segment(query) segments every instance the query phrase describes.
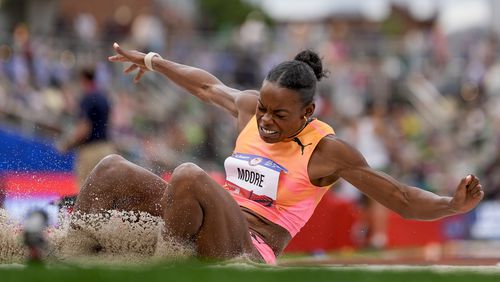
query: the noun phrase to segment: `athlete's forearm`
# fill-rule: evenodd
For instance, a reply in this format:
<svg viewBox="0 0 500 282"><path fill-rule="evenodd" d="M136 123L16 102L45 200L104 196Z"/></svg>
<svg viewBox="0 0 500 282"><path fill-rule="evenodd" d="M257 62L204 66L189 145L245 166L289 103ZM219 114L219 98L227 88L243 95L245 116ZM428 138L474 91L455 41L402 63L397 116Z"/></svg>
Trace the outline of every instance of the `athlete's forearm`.
<svg viewBox="0 0 500 282"><path fill-rule="evenodd" d="M432 220L451 215L457 213L450 206L451 197L443 197L416 187L411 187L399 182L387 174L374 170L368 167L351 169L344 178L350 182L368 196L379 202L388 208L396 212L406 219Z"/></svg>
<svg viewBox="0 0 500 282"><path fill-rule="evenodd" d="M415 187L407 187L407 192L408 198L410 202L408 213L406 214L406 218L424 220L432 220L456 214L458 212L452 209L451 202L452 198L440 196L428 191Z"/></svg>
<svg viewBox="0 0 500 282"><path fill-rule="evenodd" d="M162 74L179 86L200 99L205 102L218 105L226 109L235 117L238 113L235 104L235 99L240 91L226 86L221 81L211 74L201 69L173 62L162 58L152 53L145 54L135 50L123 50L117 43L112 44L117 54L109 57L108 60L112 62L132 62L131 66L124 70L125 74L138 70L134 79L135 83L139 81L147 69L156 71Z"/></svg>
<svg viewBox="0 0 500 282"><path fill-rule="evenodd" d="M213 103L217 103L217 99L222 98L217 96L216 89L224 86L220 80L205 70L181 64L157 57L154 57L152 61L154 70L162 74L175 83L193 95L205 102ZM227 99L229 97L222 97Z"/></svg>

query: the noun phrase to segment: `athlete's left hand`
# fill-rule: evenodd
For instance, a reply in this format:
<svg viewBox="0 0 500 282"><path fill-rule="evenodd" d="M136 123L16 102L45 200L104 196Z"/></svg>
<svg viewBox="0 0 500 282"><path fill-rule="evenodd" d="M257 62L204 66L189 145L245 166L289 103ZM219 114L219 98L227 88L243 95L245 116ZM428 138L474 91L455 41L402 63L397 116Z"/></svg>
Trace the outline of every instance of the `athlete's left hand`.
<svg viewBox="0 0 500 282"><path fill-rule="evenodd" d="M458 213L464 213L468 212L477 206L484 196L484 192L478 178L472 174L468 175L461 180L450 203L452 209Z"/></svg>

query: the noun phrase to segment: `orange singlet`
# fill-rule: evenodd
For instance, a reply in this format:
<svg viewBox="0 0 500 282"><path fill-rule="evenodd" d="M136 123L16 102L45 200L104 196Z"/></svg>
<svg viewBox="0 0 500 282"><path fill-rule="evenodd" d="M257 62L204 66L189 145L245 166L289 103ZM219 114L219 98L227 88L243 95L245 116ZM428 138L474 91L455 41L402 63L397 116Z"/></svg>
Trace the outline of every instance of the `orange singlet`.
<svg viewBox="0 0 500 282"><path fill-rule="evenodd" d="M315 148L321 139L327 135L334 134L334 130L328 125L318 120L313 120L296 136L301 144L296 141L292 141L273 143L266 143L260 137L255 115L245 127L238 137L233 155L227 158L224 164L226 172L226 179L225 188L230 191L234 198L240 206L245 207L288 230L292 237L301 229L311 216L314 210L324 194L330 186L320 187L314 185L310 182L307 169L310 158Z"/></svg>

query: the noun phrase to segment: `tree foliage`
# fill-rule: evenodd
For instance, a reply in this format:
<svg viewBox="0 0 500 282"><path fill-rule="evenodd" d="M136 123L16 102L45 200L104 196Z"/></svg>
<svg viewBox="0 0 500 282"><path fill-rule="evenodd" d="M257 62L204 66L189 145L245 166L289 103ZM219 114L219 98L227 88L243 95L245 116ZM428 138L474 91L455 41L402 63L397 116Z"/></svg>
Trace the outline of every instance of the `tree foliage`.
<svg viewBox="0 0 500 282"><path fill-rule="evenodd" d="M219 29L229 27L231 27L242 24L250 13L254 11L258 11L263 14L264 14L260 8L242 0L198 0L198 2L200 13L200 28L207 29Z"/></svg>

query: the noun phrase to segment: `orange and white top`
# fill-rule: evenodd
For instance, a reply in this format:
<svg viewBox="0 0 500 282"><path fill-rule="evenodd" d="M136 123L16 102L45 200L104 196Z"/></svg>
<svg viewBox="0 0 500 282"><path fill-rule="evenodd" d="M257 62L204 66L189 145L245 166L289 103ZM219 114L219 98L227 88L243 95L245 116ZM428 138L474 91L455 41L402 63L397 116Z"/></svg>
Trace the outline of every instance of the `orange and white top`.
<svg viewBox="0 0 500 282"><path fill-rule="evenodd" d="M322 197L330 186L320 187L313 185L310 181L308 174L308 163L313 152L320 140L327 135L334 134L334 130L327 124L318 120L313 120L296 136L303 146L293 141L286 141L275 143L267 143L261 139L255 115L238 136L233 154L225 160L226 180L224 187L229 191L240 206L247 208L288 230L292 237L296 235L309 219Z"/></svg>

